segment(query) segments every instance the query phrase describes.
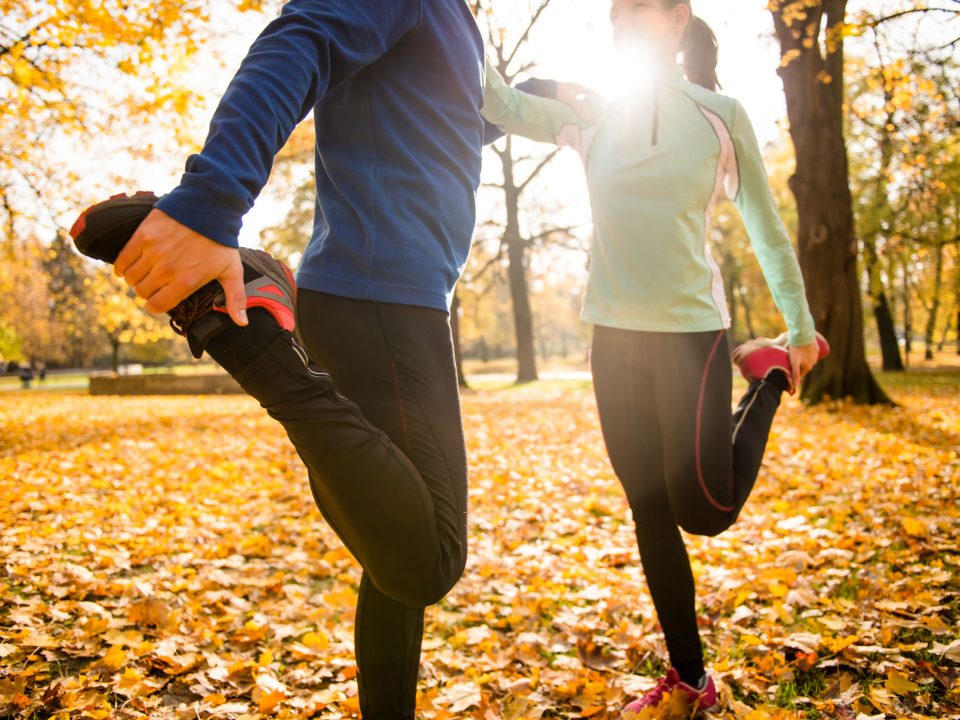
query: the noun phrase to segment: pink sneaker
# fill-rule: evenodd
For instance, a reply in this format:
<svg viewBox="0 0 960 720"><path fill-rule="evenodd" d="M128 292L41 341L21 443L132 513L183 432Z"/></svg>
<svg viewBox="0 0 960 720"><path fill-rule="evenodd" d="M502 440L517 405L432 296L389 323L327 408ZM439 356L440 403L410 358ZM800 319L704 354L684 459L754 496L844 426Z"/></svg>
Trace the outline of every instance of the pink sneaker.
<svg viewBox="0 0 960 720"><path fill-rule="evenodd" d="M657 707L668 693L681 692L687 705L695 713L701 711L708 711L718 706L718 692L713 678L708 673L706 683L702 689L698 689L683 682L675 668L670 668L666 676L660 680L654 688L641 698L630 703L625 708L625 713L640 713L643 709Z"/></svg>
<svg viewBox="0 0 960 720"><path fill-rule="evenodd" d="M817 344L819 353L818 360L822 360L830 354L830 345L824 336L820 333L815 331L815 341ZM786 332L768 341L769 344L779 346L789 350L789 333Z"/></svg>
<svg viewBox="0 0 960 720"><path fill-rule="evenodd" d="M732 359L745 379L749 381L765 379L773 370L781 370L787 375L791 393L795 392L789 353L788 335L784 333L776 338L758 338L750 340L737 347L732 354ZM819 353L818 361L830 355L830 347L824 336L817 332L816 337Z"/></svg>
<svg viewBox="0 0 960 720"><path fill-rule="evenodd" d="M776 345L764 344L764 340L751 340L737 347L732 356L732 360L747 381L762 380L766 378L775 370L783 370L793 388L792 373L789 353L786 348Z"/></svg>

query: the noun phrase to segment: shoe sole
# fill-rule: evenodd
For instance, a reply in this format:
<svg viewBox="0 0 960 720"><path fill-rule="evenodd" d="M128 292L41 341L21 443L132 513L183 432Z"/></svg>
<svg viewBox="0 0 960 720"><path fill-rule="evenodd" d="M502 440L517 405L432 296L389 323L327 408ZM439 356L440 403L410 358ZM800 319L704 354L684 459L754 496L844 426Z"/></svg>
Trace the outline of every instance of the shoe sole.
<svg viewBox="0 0 960 720"><path fill-rule="evenodd" d="M86 209L76 220L70 230L70 234L78 251L85 256L113 264L124 247L141 223L152 210L159 197L148 191L139 191L133 195L119 194Z"/></svg>

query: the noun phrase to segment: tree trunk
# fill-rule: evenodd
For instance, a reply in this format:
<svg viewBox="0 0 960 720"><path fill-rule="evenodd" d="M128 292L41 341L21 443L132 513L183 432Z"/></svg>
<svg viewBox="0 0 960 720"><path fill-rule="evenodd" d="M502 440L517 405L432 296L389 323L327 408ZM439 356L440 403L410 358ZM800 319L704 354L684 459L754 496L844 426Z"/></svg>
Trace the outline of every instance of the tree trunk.
<svg viewBox="0 0 960 720"><path fill-rule="evenodd" d="M507 248L508 266L508 278L511 296L515 331L517 362L517 383L533 382L538 379L536 365L532 311L529 296L529 289L526 272L526 244L521 237L519 226L519 199L520 193L515 182L512 149L512 139L508 137L506 151L501 157L504 177L504 191L506 210L506 224L503 241Z"/></svg>
<svg viewBox="0 0 960 720"><path fill-rule="evenodd" d="M747 338L753 338L757 336L754 327L749 299L741 293L739 293L740 298L744 313L744 318L747 329Z"/></svg>
<svg viewBox="0 0 960 720"><path fill-rule="evenodd" d="M845 20L846 0L824 0L787 21L799 7L809 4L802 0L771 0L771 9L782 56L790 61L778 71L784 84L792 140L796 150L797 168L789 183L797 202L799 259L805 274L808 296L816 325L831 344L832 353L807 376L800 396L812 404L830 398L850 397L859 404L891 403L872 375L865 356L862 306L857 263L858 257L846 147L843 131L843 42L839 31ZM820 43L820 30L825 15L829 38L826 49ZM804 38L813 38L812 47L804 47Z"/></svg>
<svg viewBox="0 0 960 720"><path fill-rule="evenodd" d="M517 355L517 383L533 382L539 378L536 367L532 313L529 298L529 290L526 276L525 257L525 244L518 238L508 240L508 251L509 265L508 272L514 317Z"/></svg>
<svg viewBox="0 0 960 720"><path fill-rule="evenodd" d="M904 367L897 341L893 315L888 303L886 290L882 281L877 244L879 238L892 223L892 209L890 205L889 173L895 150L892 131L895 127L896 116L890 108L894 107L893 88L884 85L884 96L887 118L878 124L878 144L880 151L880 163L874 185L873 212L874 225L865 230L863 239L865 268L868 280L868 293L871 300L881 349L883 369L887 371L903 371ZM884 228L885 220L890 224Z"/></svg>
<svg viewBox="0 0 960 720"><path fill-rule="evenodd" d="M460 303L459 294L455 291L450 312L450 322L455 361L456 370L459 386L464 389L470 389L463 370L463 361L460 340Z"/></svg>
<svg viewBox="0 0 960 720"><path fill-rule="evenodd" d="M938 347L938 352L943 352L947 342L948 337L952 328L954 319L950 313L946 313L947 321L945 324Z"/></svg>
<svg viewBox="0 0 960 720"><path fill-rule="evenodd" d="M956 247L956 252L954 262L954 296L957 304L955 324L957 334L956 343L956 353L960 357L960 243Z"/></svg>
<svg viewBox="0 0 960 720"><path fill-rule="evenodd" d="M898 294L896 289L897 267L897 256L893 253L887 253L886 258L886 269L890 284L890 292L887 299L890 314L893 320L895 326L899 311L898 306Z"/></svg>
<svg viewBox="0 0 960 720"><path fill-rule="evenodd" d="M912 316L910 299L909 264L908 260L903 263L902 299L903 307L903 321L904 353L905 365L909 367L912 348Z"/></svg>
<svg viewBox="0 0 960 720"><path fill-rule="evenodd" d="M883 284L880 275L880 262L876 249L875 238L864 238L864 255L869 287L869 294L873 308L873 314L877 327L882 357L882 366L884 371L903 371L904 367L897 341L894 321Z"/></svg>
<svg viewBox="0 0 960 720"><path fill-rule="evenodd" d="M933 349L934 343L934 338L941 302L942 286L943 264L943 245L939 244L934 248L935 258L935 271L932 304L929 313L925 330L925 360L934 360L934 355Z"/></svg>
<svg viewBox="0 0 960 720"><path fill-rule="evenodd" d="M881 289L875 298L874 317L877 325L882 356L883 370L901 372L905 370L897 339L893 316L885 292Z"/></svg>
<svg viewBox="0 0 960 720"><path fill-rule="evenodd" d="M120 344L119 340L111 337L110 340L112 351L112 370L114 374L119 374L119 356Z"/></svg>

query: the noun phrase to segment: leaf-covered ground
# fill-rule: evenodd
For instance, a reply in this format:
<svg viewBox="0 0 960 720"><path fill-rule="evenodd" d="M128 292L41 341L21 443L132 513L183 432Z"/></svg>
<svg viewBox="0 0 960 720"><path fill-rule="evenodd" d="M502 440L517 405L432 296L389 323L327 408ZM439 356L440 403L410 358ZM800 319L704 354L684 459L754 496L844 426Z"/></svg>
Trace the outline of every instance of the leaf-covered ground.
<svg viewBox="0 0 960 720"><path fill-rule="evenodd" d="M0 717L179 718L234 717L358 717L351 631L359 570L314 509L304 472L281 430L248 398L113 398L23 393L0 399ZM778 417L757 491L737 526L716 539L689 538L698 586L703 637L727 704L716 718L960 718L960 553L960 374L894 386L901 408L859 408L838 404L808 410L790 397ZM639 564L627 508L604 453L590 388L573 382L467 394L463 401L471 466L471 557L464 579L442 604L428 611L419 707L423 719L615 718L627 698L651 686L664 666L664 649Z"/></svg>

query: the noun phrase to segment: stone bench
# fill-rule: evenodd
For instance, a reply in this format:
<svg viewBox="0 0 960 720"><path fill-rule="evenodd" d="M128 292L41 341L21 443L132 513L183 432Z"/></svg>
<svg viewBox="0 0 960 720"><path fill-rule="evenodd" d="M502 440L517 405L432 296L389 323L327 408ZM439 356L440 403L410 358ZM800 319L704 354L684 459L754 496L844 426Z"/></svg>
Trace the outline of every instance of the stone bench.
<svg viewBox="0 0 960 720"><path fill-rule="evenodd" d="M191 395L214 394L236 394L244 392L237 382L226 373L218 374L188 375L166 374L153 374L122 376L106 375L89 377L89 394L94 395Z"/></svg>

